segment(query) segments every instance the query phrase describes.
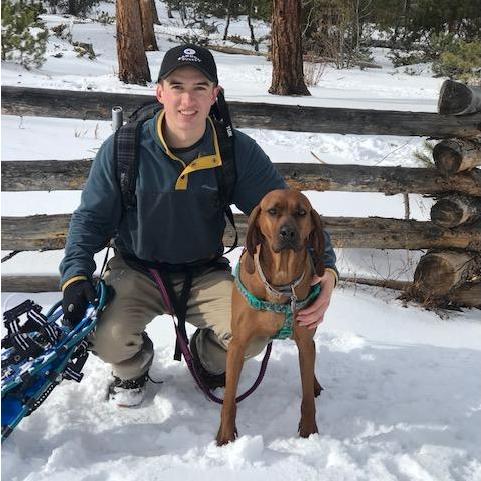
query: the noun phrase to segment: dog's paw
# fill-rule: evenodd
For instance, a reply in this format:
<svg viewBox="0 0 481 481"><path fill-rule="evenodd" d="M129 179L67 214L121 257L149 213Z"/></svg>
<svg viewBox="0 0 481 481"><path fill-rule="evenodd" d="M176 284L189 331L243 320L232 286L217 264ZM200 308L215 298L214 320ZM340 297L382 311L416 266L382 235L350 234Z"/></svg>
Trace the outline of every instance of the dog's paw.
<svg viewBox="0 0 481 481"><path fill-rule="evenodd" d="M301 419L299 426L298 433L299 431L299 436L303 438L307 438L312 434L318 433L318 430L317 425L315 421L311 422L305 422Z"/></svg>
<svg viewBox="0 0 481 481"><path fill-rule="evenodd" d="M317 378L314 378L314 396L317 397L319 396L324 389L319 383L317 380Z"/></svg>
<svg viewBox="0 0 481 481"><path fill-rule="evenodd" d="M221 425L217 434L216 438L216 442L217 446L222 446L234 441L237 437L237 430L235 425L233 429L226 429L221 426L223 425Z"/></svg>

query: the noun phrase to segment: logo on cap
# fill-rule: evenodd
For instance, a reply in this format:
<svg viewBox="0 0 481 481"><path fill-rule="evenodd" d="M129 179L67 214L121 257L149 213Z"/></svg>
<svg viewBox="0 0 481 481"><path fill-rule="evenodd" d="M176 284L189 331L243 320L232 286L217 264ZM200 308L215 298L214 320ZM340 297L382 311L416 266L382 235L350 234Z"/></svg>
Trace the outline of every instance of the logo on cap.
<svg viewBox="0 0 481 481"><path fill-rule="evenodd" d="M184 48L183 55L177 58L178 61L187 62L202 62L202 60L196 56L196 52L195 50L190 48L186 48L185 50Z"/></svg>

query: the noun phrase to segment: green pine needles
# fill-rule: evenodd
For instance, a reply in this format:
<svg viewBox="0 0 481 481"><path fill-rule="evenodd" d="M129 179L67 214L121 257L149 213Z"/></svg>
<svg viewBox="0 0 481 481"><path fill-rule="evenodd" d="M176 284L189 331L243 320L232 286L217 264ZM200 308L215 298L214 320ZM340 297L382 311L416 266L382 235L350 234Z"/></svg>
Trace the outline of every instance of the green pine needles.
<svg viewBox="0 0 481 481"><path fill-rule="evenodd" d="M48 29L38 16L44 12L41 2L21 0L16 1L10 0L3 0L1 3L1 12L2 16L1 25L1 34L2 46L1 57L2 61L11 61L20 64L26 68L39 67L44 63L46 47L48 35Z"/></svg>

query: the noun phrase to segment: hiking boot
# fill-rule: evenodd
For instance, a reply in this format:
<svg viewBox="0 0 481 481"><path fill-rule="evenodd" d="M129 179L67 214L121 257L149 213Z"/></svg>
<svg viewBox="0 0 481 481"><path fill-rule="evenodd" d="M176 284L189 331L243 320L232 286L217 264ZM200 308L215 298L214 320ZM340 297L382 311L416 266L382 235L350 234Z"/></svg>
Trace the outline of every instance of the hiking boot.
<svg viewBox="0 0 481 481"><path fill-rule="evenodd" d="M197 350L196 341L197 337L200 332L200 329L197 329L192 336L189 344L192 356L193 364L194 368L196 372L200 378L208 388L212 390L221 387L225 387L225 373L217 374L213 374L206 370L201 363Z"/></svg>
<svg viewBox="0 0 481 481"><path fill-rule="evenodd" d="M122 380L115 376L113 382L109 385L108 394L108 400L120 407L134 407L141 404L146 394L146 385L148 378L148 373L146 373L136 379Z"/></svg>

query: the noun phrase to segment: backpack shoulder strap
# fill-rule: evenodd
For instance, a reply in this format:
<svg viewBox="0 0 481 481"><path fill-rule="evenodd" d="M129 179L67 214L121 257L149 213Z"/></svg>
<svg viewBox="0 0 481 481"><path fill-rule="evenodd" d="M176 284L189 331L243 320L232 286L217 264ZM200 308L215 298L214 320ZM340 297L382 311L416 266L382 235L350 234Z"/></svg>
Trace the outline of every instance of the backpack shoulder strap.
<svg viewBox="0 0 481 481"><path fill-rule="evenodd" d="M229 112L222 90L218 92L217 101L211 110L211 115L215 128L219 146L220 153L222 161L222 167L216 170L217 178L221 200L224 206L229 206L232 202L233 193L236 181L235 154L235 137Z"/></svg>
<svg viewBox="0 0 481 481"><path fill-rule="evenodd" d="M223 125L214 119L213 121L216 132L222 164L221 167L216 169L216 173L220 197L223 205L227 206L231 204L236 180L236 176L234 150L234 137L228 138L226 135Z"/></svg>
<svg viewBox="0 0 481 481"><path fill-rule="evenodd" d="M222 90L220 90L218 95L216 104L214 104L211 114L215 128L222 162L222 166L216 169L216 174L219 191L220 200L224 208L225 214L235 233L235 238L233 243L226 253L230 252L238 245L238 233L236 228L233 214L230 205L232 202L233 194L237 177L235 163L235 138L231 120L227 105Z"/></svg>
<svg viewBox="0 0 481 481"><path fill-rule="evenodd" d="M164 107L158 101L144 103L130 115L127 123L119 128L115 133L114 142L114 160L116 167L116 172L121 192L123 210L136 207L136 198L135 194L136 182L138 174L138 153L140 142L140 134L143 123L155 116L157 112Z"/></svg>
<svg viewBox="0 0 481 481"><path fill-rule="evenodd" d="M121 190L122 204L124 210L136 207L136 198L135 193L136 181L138 173L138 149L140 141L140 131L144 121L136 121L125 124L115 132L114 141L114 160L116 168L117 179Z"/></svg>

